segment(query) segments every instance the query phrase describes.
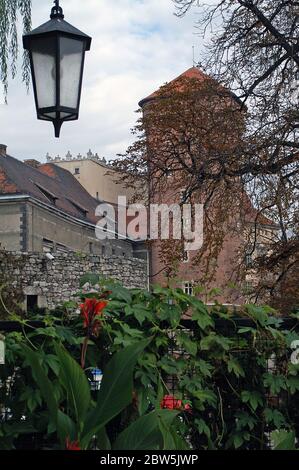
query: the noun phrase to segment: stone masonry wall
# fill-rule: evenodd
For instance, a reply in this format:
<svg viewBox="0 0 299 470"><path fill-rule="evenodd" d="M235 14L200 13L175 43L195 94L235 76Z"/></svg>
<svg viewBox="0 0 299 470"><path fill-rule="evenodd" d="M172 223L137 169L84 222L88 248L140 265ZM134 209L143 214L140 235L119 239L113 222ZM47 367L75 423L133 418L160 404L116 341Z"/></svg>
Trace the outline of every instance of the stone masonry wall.
<svg viewBox="0 0 299 470"><path fill-rule="evenodd" d="M26 308L26 296L38 295L38 307L52 308L72 298L79 288L80 278L85 274L91 272L97 273L102 277L118 280L127 288L147 288L147 263L142 259L113 256L106 258L96 255L78 254L74 253L56 254L54 260L49 260L44 253L27 253L0 251L0 289L2 289L2 297L22 304Z"/></svg>

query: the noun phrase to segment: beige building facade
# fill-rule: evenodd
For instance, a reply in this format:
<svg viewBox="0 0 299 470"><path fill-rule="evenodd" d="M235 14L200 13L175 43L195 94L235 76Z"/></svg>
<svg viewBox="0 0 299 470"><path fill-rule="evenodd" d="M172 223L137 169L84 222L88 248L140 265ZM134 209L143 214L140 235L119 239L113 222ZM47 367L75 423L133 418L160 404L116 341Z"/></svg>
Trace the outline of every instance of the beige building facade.
<svg viewBox="0 0 299 470"><path fill-rule="evenodd" d="M126 196L128 202L132 196L133 192L131 189L127 188L120 182L120 178L118 174L106 160L92 153L90 149L86 156L78 155L74 158L69 152L64 158L58 157L53 158L47 154L47 163L53 163L70 172L90 194L94 198L100 201L105 201L117 205L119 196Z"/></svg>

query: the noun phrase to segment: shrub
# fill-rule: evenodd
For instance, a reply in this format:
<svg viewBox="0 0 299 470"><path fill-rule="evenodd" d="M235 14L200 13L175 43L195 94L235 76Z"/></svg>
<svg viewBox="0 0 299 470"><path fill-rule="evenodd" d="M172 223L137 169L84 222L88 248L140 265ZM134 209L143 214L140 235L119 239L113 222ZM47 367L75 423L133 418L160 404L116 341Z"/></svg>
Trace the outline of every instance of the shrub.
<svg viewBox="0 0 299 470"><path fill-rule="evenodd" d="M237 320L226 307L217 304L210 310L197 298L186 294L180 289L156 287L152 292L134 289L129 290L114 282L92 279L97 288L81 292L82 300L95 307L101 303L98 314L92 315L92 324L86 323L86 309L83 317L64 315L43 317L44 327L21 333L12 333L6 336L7 362L1 369L1 390L0 401L9 412L9 418L2 426L1 445L21 447L24 433L36 432L39 439L34 441L37 447L65 445L65 433L59 445L57 428L46 409L49 405L33 369L33 377L29 366L32 356L52 385L57 405L75 424L75 432L69 433L70 445L78 441L83 448L113 446L123 449L139 446L144 449L170 448L221 449L263 449L272 447L271 433L277 430L298 436L298 416L299 366L291 363L291 343L299 337L296 331L296 318L290 328L271 308L252 305L245 305ZM136 355L132 375L133 397L99 429L96 445L92 439L84 439L85 418L78 421L69 402L69 394L65 386L67 378L61 378L61 350L72 364L76 361L84 367L85 377L90 378L91 368L109 369L111 358L139 345L145 345ZM152 433L137 444L129 436L139 435L147 419ZM102 385L99 392L92 392L91 404L96 401L106 388ZM102 418L90 411L95 416L93 426L100 425ZM104 406L107 414L116 396ZM98 406L89 404L93 410ZM115 393L122 395L121 389Z"/></svg>

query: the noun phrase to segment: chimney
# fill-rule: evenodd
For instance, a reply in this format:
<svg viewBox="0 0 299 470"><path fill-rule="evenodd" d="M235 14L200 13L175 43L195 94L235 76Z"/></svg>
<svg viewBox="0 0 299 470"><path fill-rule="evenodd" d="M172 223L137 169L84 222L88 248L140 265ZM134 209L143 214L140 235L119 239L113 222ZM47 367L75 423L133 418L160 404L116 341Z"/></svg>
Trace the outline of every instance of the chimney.
<svg viewBox="0 0 299 470"><path fill-rule="evenodd" d="M3 144L0 144L0 156L5 156L7 155L6 150L7 150L7 146Z"/></svg>
<svg viewBox="0 0 299 470"><path fill-rule="evenodd" d="M27 165L32 167L36 169L40 167L39 166L42 164L40 162L34 159L28 159L23 162Z"/></svg>

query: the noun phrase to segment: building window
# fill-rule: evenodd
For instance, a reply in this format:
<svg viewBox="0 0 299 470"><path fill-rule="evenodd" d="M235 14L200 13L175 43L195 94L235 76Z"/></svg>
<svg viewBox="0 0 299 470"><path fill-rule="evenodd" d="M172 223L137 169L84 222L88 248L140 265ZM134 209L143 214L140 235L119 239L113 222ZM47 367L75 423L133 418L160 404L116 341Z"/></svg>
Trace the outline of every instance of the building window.
<svg viewBox="0 0 299 470"><path fill-rule="evenodd" d="M56 205L56 200L57 202L58 197L52 193L42 186L36 183L35 184L35 185L44 196L51 204Z"/></svg>
<svg viewBox="0 0 299 470"><path fill-rule="evenodd" d="M115 255L116 253L115 249L113 247L112 249L112 255Z"/></svg>
<svg viewBox="0 0 299 470"><path fill-rule="evenodd" d="M78 168L75 168L75 175L79 175L80 173L80 168L76 167Z"/></svg>
<svg viewBox="0 0 299 470"><path fill-rule="evenodd" d="M182 258L182 261L185 263L189 262L189 251L184 250Z"/></svg>
<svg viewBox="0 0 299 470"><path fill-rule="evenodd" d="M50 240L46 239L43 239L42 244L43 242L43 252L46 253L52 253L54 250L54 242Z"/></svg>
<svg viewBox="0 0 299 470"><path fill-rule="evenodd" d="M245 263L246 267L251 267L253 262L252 258L252 254L246 254L245 259Z"/></svg>
<svg viewBox="0 0 299 470"><path fill-rule="evenodd" d="M96 199L99 200L99 192L96 192Z"/></svg>
<svg viewBox="0 0 299 470"><path fill-rule="evenodd" d="M193 282L191 281L186 281L183 286L184 293L189 295L193 295L194 291Z"/></svg>
<svg viewBox="0 0 299 470"><path fill-rule="evenodd" d="M62 244L58 243L57 242L55 251L58 253L68 253L70 250L67 248L68 247Z"/></svg>
<svg viewBox="0 0 299 470"><path fill-rule="evenodd" d="M92 254L93 252L93 243L91 242L89 242L89 253Z"/></svg>
<svg viewBox="0 0 299 470"><path fill-rule="evenodd" d="M38 296L36 295L27 295L27 312L33 312L37 309L38 305Z"/></svg>
<svg viewBox="0 0 299 470"><path fill-rule="evenodd" d="M103 244L101 248L102 256L105 256L106 254L106 248Z"/></svg>
<svg viewBox="0 0 299 470"><path fill-rule="evenodd" d="M86 218L88 213L88 209L85 208L78 203L68 198L67 199L75 208L83 218Z"/></svg>
<svg viewBox="0 0 299 470"><path fill-rule="evenodd" d="M253 293L253 283L250 281L246 281L244 284L244 293L248 295Z"/></svg>

